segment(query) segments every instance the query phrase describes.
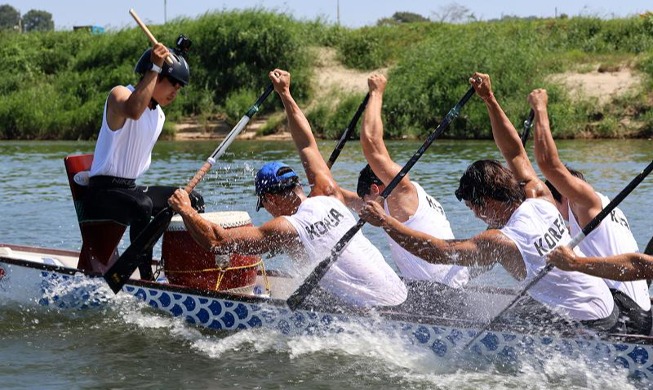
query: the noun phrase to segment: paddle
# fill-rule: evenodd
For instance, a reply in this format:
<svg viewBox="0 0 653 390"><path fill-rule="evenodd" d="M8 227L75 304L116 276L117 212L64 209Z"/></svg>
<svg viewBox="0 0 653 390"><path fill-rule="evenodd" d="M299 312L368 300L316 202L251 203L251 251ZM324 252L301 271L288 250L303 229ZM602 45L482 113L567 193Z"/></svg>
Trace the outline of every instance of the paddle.
<svg viewBox="0 0 653 390"><path fill-rule="evenodd" d="M644 253L648 255L653 255L653 236L647 245L645 249Z"/></svg>
<svg viewBox="0 0 653 390"><path fill-rule="evenodd" d="M327 165L329 169L332 167L335 161L338 157L345 144L350 137L354 130L368 102L369 98L369 92L360 105L352 118L350 122L343 132L334 150L331 154L327 162Z"/></svg>
<svg viewBox="0 0 653 390"><path fill-rule="evenodd" d="M621 202L627 196L634 190L653 169L653 161L639 174L605 207L566 245L570 248L573 248L598 226ZM490 322L480 329L478 333L466 344L463 349L467 348L471 345L486 331L497 322L497 320L526 294L530 288L531 288L549 272L553 269L553 265L549 263L531 280L527 284L513 300L493 318Z"/></svg>
<svg viewBox="0 0 653 390"><path fill-rule="evenodd" d="M644 251L644 254L651 255L653 256L653 236L648 243ZM647 285L650 287L652 283L652 281L651 279L647 279Z"/></svg>
<svg viewBox="0 0 653 390"><path fill-rule="evenodd" d="M158 42L156 38L153 35L148 28L136 13L134 9L130 9L129 12L130 14L146 35L152 44L152 45L156 45ZM173 65L173 60L171 56L169 56L171 55L167 56L165 60L169 65Z"/></svg>
<svg viewBox="0 0 653 390"><path fill-rule="evenodd" d="M361 218L357 223L345 233L332 249L330 256L321 261L292 295L288 298L287 303L290 309L294 311L299 307L317 285L318 283L337 259L349 242L365 223ZM399 172L386 187L380 196L385 199L405 176L428 148L441 134L448 126L452 120L456 118L459 114L460 110L467 102L475 92L473 87L470 88L463 97L446 115L434 131L429 136L425 142L409 160Z"/></svg>
<svg viewBox="0 0 653 390"><path fill-rule="evenodd" d="M534 118L534 114L535 114L533 109L531 109L528 117L524 122L523 126L524 126L523 132L520 137L523 146L525 146L530 134L530 132L533 122Z"/></svg>
<svg viewBox="0 0 653 390"><path fill-rule="evenodd" d="M138 255L153 247L166 229L174 213L174 212L169 206L159 212L109 269L103 276L115 294L121 290L125 283L136 269L140 262ZM260 106L270 94L273 90L273 85L269 85L263 93L249 109L200 169L189 182L184 189L189 194L224 153L237 136L245 127L252 116L258 112Z"/></svg>

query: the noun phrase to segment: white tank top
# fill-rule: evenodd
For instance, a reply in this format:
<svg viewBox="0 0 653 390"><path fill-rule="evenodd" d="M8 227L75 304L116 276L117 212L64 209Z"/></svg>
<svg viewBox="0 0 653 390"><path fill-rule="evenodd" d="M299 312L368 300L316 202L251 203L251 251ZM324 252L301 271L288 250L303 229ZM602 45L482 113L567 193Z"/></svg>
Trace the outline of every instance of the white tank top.
<svg viewBox="0 0 653 390"><path fill-rule="evenodd" d="M466 285L469 280L469 273L467 267L452 265L443 265L431 264L412 254L396 243L390 236L386 234L390 246L393 259L401 273L406 279L435 281L451 287L458 288ZM418 231L424 232L441 239L453 239L454 235L449 222L441 205L434 198L427 194L419 184L411 182L417 191L418 199L418 207L415 213L407 221L403 222L404 225ZM386 213L390 214L386 199L384 206Z"/></svg>
<svg viewBox="0 0 653 390"><path fill-rule="evenodd" d="M339 257L319 283L322 288L354 306L394 306L402 303L407 298L407 289L401 280L384 259L380 251L359 231L351 240ZM357 223L350 210L336 198L325 196L316 196L305 199L294 215L285 217L297 231L311 266L303 272L305 276L321 261L328 257L332 249L348 230Z"/></svg>
<svg viewBox="0 0 653 390"><path fill-rule="evenodd" d="M544 199L526 199L512 215L508 222L500 231L514 241L519 249L525 264L527 273L525 282L529 281L546 266L546 255L558 245L566 245L571 239L562 217L554 205ZM529 293L533 298L576 320L594 320L606 318L612 313L614 306L612 296L606 284L601 279L578 272L569 272L554 268L530 289Z"/></svg>
<svg viewBox="0 0 653 390"><path fill-rule="evenodd" d="M606 257L618 254L635 252L639 252L637 243L630 229L627 219L623 213L619 208L615 208L610 215L605 218L599 226L598 226L580 242L578 246L582 252L591 257ZM616 281L608 279L603 279L609 288L616 289L627 295L637 303L643 310L648 311L651 307L650 298L646 281L642 280L626 282ZM569 212L569 220L570 232L572 236L580 233L582 229L572 212L570 207ZM610 201L607 197L597 192L597 194L600 198L604 208Z"/></svg>
<svg viewBox="0 0 653 390"><path fill-rule="evenodd" d="M149 168L151 161L151 153L163 127L165 116L159 105L152 111L148 107L138 120L126 119L124 126L120 129L113 131L109 128L107 121L107 102L105 103L102 123L95 149L93 161L90 172L90 176L111 176L130 179L137 179ZM129 84L128 89L133 92L135 88Z"/></svg>

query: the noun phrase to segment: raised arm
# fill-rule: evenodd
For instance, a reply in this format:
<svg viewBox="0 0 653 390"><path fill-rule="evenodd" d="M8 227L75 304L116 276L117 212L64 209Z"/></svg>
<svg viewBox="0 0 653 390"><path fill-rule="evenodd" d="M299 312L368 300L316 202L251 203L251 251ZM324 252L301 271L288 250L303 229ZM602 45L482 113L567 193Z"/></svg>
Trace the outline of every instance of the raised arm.
<svg viewBox="0 0 653 390"><path fill-rule="evenodd" d="M117 130L123 127L126 119L139 119L150 103L157 81L158 73L151 71L147 71L144 75L142 79L136 86L133 92L125 87L120 86L113 89L110 94L107 103L107 122L110 129ZM168 50L162 43L158 43L152 48L151 55L151 62L160 67L163 65L164 60L169 54Z"/></svg>
<svg viewBox="0 0 653 390"><path fill-rule="evenodd" d="M319 150L311 129L309 122L295 101L290 92L290 82L291 76L287 71L276 69L268 74L284 106L291 135L298 151L308 180L312 188L311 195L335 195L342 199L337 184L333 178L330 171Z"/></svg>
<svg viewBox="0 0 653 390"><path fill-rule="evenodd" d="M579 177L574 176L560 160L557 148L553 139L550 128L547 108L548 98L546 90L542 89L536 89L528 95L528 101L535 113L534 122L534 152L537 163L541 171L544 175L559 192L569 200L575 213L579 219L579 223L583 226L590 222L592 218L598 214L602 208L601 200L590 185Z"/></svg>
<svg viewBox="0 0 653 390"><path fill-rule="evenodd" d="M381 115L383 96L387 82L385 76L378 74L368 77L369 99L363 118L360 137L361 144L364 155L372 170L385 185L389 184L400 171L402 167L392 160L383 139L384 128ZM417 210L418 204L417 192L410 182L410 177L406 175L388 198L389 205L392 215L398 218L402 221L406 221Z"/></svg>
<svg viewBox="0 0 653 390"><path fill-rule="evenodd" d="M550 193L538 178L529 160L518 133L504 112L497 100L492 91L490 78L487 74L475 73L470 80L478 95L485 103L489 116L491 124L493 137L509 168L513 173L518 181L522 182L525 188L526 196L530 198L540 197Z"/></svg>
<svg viewBox="0 0 653 390"><path fill-rule="evenodd" d="M552 251L548 256L548 261L558 268L568 271L576 271L603 278L621 281L632 281L653 278L653 256L639 253L626 253L603 258L597 257L581 257L576 255L572 250L565 246L561 246Z"/></svg>

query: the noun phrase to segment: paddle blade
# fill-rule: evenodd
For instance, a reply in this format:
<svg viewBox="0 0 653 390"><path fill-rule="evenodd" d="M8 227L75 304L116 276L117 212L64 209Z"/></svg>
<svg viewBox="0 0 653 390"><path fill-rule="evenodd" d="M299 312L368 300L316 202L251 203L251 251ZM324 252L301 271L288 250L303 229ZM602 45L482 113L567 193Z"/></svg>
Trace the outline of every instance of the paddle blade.
<svg viewBox="0 0 653 390"><path fill-rule="evenodd" d="M118 293L140 264L142 260L139 255L153 247L165 231L171 220L174 212L169 206L157 214L141 233L120 256L103 276L106 281L114 293Z"/></svg>

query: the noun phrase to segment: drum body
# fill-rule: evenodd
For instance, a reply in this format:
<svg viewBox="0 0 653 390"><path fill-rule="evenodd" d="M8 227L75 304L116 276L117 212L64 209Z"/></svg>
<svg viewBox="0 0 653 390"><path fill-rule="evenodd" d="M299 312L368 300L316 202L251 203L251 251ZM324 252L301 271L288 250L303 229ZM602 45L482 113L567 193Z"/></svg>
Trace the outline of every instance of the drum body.
<svg viewBox="0 0 653 390"><path fill-rule="evenodd" d="M257 270L261 262L260 256L244 255L235 253L228 255L215 255L199 246L187 231L181 217L177 215L172 220L163 236L162 255L165 273L169 283L188 287L214 291L240 289L253 286L256 282ZM226 229L244 226L252 226L251 220L247 212L235 211L217 212L199 214L206 220L220 225Z"/></svg>

